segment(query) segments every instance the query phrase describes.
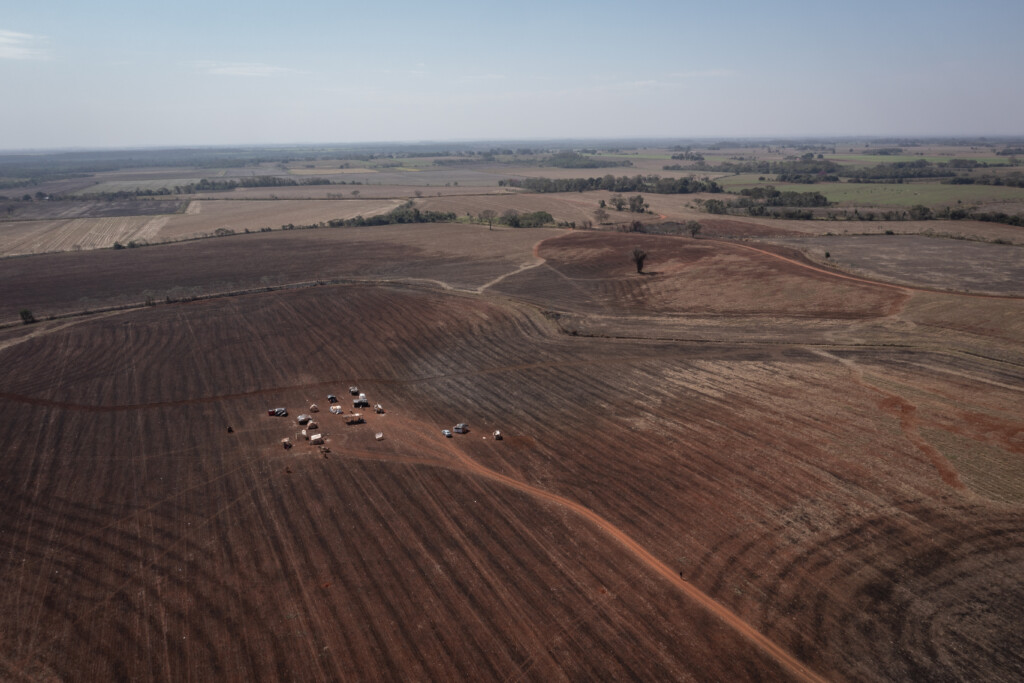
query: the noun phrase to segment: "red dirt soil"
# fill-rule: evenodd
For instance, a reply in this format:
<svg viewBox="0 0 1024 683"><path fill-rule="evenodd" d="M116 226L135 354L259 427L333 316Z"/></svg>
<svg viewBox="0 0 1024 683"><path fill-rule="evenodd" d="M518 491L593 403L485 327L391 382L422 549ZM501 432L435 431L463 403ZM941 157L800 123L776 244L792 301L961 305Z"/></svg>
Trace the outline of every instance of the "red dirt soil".
<svg viewBox="0 0 1024 683"><path fill-rule="evenodd" d="M384 286L317 287L150 308L2 335L0 530L8 548L0 563L0 676L9 679L380 679L1017 680L1024 674L1024 594L1017 576L1024 554L1021 393L1023 366L963 353L983 330L949 333L942 347L926 332L902 330L906 346L734 342L698 343L570 336L532 306L489 294L498 292L584 316L644 316L655 337L664 317L697 309L758 326L762 318L828 320L871 334L898 319L910 293L822 273L763 253L694 240L590 233L549 239L536 250L547 262L501 279L482 296ZM326 412L325 395L355 384L388 410L355 427ZM299 439L290 451L279 444L298 430L293 418L268 418L266 408L284 405L295 415L315 400L330 452L325 456ZM624 257L637 239L652 253L652 276L638 276ZM448 264L392 265L394 275L444 279ZM467 420L472 432L447 440L439 430ZM497 263L477 272L474 289L498 277ZM505 274L520 268L518 256L504 260ZM945 325L933 311L929 331Z"/></svg>

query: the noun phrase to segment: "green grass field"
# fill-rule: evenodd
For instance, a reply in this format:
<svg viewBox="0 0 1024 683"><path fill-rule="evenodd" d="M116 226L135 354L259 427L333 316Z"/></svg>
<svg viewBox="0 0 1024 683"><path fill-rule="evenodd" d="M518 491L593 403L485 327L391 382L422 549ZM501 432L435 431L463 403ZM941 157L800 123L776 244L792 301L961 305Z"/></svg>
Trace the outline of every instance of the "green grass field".
<svg viewBox="0 0 1024 683"><path fill-rule="evenodd" d="M964 160L973 160L980 163L997 164L1008 164L1009 157L989 155L959 155L955 156L941 155L867 155L853 153L855 154L825 154L824 159L859 166L872 166L885 163L908 162L923 160L933 163L946 163L955 159Z"/></svg>
<svg viewBox="0 0 1024 683"><path fill-rule="evenodd" d="M736 192L742 189L772 184L781 191L808 192L819 192L827 197L829 201L840 205L908 207L919 204L931 207L953 205L959 200L966 205L1008 201L1024 202L1024 188L977 185L951 185L934 182L896 184L840 183L797 184L774 183L770 181L760 182L756 174L721 177L718 181L727 191Z"/></svg>
<svg viewBox="0 0 1024 683"><path fill-rule="evenodd" d="M197 183L203 178L197 177L187 178L149 180L105 181L78 191L73 194L79 195L99 193L131 192L137 189L148 190L158 190L162 188L172 189L176 186L181 186L193 183Z"/></svg>
<svg viewBox="0 0 1024 683"><path fill-rule="evenodd" d="M671 160L671 153L653 154L655 153L641 154L634 154L616 153L600 152L597 154L586 154L585 156L596 159L616 159L629 160L642 159L665 160Z"/></svg>

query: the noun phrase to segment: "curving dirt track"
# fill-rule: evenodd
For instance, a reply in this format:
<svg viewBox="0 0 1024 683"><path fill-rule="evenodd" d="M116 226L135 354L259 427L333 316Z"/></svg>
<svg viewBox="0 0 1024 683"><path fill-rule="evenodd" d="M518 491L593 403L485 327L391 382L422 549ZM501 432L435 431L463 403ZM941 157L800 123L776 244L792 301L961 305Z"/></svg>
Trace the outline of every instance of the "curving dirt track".
<svg viewBox="0 0 1024 683"><path fill-rule="evenodd" d="M483 295L382 286L317 287L150 308L3 336L0 394L0 534L0 674L6 679L422 679L1017 680L1024 674L1023 601L1017 569L1024 558L1024 420L1020 419L1024 365L966 353L984 339L1019 356L1019 345L959 316L955 296L921 306L917 294L832 277L765 255L684 240L647 244L687 244L637 277L615 259L637 237L573 235L541 242L537 266L519 252L464 281ZM715 343L657 339L693 311L692 291L701 286L713 300L708 311L749 327L821 319L874 339L898 328L904 346L838 342L808 345L800 333L753 343L726 326ZM285 404L293 413L355 382L388 409L351 428L325 411L318 417L331 449L327 457L302 442L286 452L278 442L296 431L294 421L266 416L266 408ZM643 317L653 339L575 336L511 295L589 318ZM444 280L447 264L424 261L391 274ZM465 419L471 433L444 440L439 430ZM736 289L758 295L765 309L742 308Z"/></svg>

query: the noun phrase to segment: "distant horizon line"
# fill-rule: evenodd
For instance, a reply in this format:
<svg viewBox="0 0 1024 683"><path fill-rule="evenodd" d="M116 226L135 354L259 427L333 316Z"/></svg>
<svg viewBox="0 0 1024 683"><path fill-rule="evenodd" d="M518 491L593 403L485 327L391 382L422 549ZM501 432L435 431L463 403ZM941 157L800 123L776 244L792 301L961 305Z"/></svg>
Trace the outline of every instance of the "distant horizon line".
<svg viewBox="0 0 1024 683"><path fill-rule="evenodd" d="M554 137L490 138L458 138L440 139L352 141L340 141L236 143L152 144L98 146L78 145L43 147L0 148L0 155L38 154L51 153L198 150L309 148L314 147L339 148L359 148L446 145L460 146L537 143L566 145L631 143L637 145L642 143L714 142L718 143L739 142L836 142L847 141L890 142L968 142L995 142L1024 141L1024 133L1003 133L999 134L973 134L911 135L889 134L785 135L763 135L731 136L725 135L663 136Z"/></svg>

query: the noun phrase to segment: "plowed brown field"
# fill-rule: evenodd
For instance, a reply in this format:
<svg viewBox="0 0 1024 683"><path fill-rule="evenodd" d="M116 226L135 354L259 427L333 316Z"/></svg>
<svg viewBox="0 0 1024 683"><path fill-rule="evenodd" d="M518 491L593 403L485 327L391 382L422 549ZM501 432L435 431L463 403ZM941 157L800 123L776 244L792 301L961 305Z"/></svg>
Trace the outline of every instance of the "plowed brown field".
<svg viewBox="0 0 1024 683"><path fill-rule="evenodd" d="M339 276L361 274L369 283L285 290L155 307L0 331L0 482L0 677L15 680L524 680L1019 680L1024 674L1024 592L1019 569L1024 561L1024 367L1015 330L998 326L998 310L1011 319L1019 302L930 293L834 275L804 262L729 244L639 235L551 234L533 250L526 231L471 231L467 226L421 226L362 232L326 231L222 240L233 249L216 266L181 246L132 250L131 259L180 256L161 278L193 277L213 291L219 279L241 280L263 262L289 278L309 273L280 255L334 250ZM354 383L388 410L352 427L326 411L325 396ZM316 400L327 456L301 440L285 451L279 442L298 430L293 418ZM130 270L101 282L83 260L76 271L97 302L116 300ZM439 256L441 235L462 236L462 272ZM625 256L639 238L651 254L650 275L637 275ZM469 421L472 432L446 440L439 431ZM292 418L267 417L267 407L288 406Z"/></svg>

